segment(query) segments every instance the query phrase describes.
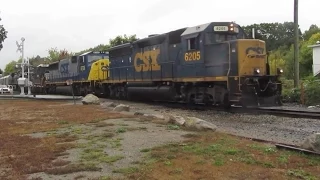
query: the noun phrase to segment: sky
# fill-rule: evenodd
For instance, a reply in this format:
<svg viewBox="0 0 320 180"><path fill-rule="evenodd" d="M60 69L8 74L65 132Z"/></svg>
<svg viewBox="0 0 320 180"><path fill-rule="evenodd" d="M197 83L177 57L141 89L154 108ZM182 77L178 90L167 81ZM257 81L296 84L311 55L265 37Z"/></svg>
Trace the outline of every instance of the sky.
<svg viewBox="0 0 320 180"><path fill-rule="evenodd" d="M243 26L255 23L270 22L278 22L293 21L294 0L178 0L79 0L1 0L0 7L0 22L8 32L8 37L3 44L4 48L0 52L0 68L4 69L6 64L13 60L17 60L22 55L17 51L16 41L21 42L21 37L25 37L25 58L38 55L43 56L47 56L50 48L66 49L72 52L76 52L93 47L99 44L104 44L108 43L110 38L125 34L130 35L136 34L138 38L146 37L150 34L159 34L184 27L188 27L216 21L234 21ZM299 0L299 24L302 31L308 29L311 24L316 24L320 26L320 16L315 16L319 8L320 4L320 0Z"/></svg>

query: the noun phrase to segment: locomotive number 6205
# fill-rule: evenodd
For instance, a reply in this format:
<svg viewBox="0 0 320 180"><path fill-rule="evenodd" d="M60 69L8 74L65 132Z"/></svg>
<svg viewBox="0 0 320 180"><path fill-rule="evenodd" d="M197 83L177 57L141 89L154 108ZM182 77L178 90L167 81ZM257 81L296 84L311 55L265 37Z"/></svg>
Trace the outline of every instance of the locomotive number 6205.
<svg viewBox="0 0 320 180"><path fill-rule="evenodd" d="M196 61L200 60L201 56L200 55L200 51L196 51L192 52L189 52L185 53L184 60L187 61Z"/></svg>

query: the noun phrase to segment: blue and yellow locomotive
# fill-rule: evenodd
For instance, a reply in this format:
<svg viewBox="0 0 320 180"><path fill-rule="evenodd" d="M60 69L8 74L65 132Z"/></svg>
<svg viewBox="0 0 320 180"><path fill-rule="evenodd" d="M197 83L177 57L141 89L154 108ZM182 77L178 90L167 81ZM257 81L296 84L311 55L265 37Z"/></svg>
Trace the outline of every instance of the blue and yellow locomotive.
<svg viewBox="0 0 320 180"><path fill-rule="evenodd" d="M270 75L265 42L257 39L248 39L242 28L238 24L231 22L213 22L196 26L184 28L162 34L154 35L129 43L110 48L108 53L97 53L91 52L58 62L49 66L45 87L49 93L53 93L60 89L67 88L65 80L73 79L73 89L76 94L83 95L90 93L112 98L127 99L143 99L169 101L181 101L191 103L220 104L228 107L232 104L251 105L281 105L281 83L279 79L280 74Z"/></svg>

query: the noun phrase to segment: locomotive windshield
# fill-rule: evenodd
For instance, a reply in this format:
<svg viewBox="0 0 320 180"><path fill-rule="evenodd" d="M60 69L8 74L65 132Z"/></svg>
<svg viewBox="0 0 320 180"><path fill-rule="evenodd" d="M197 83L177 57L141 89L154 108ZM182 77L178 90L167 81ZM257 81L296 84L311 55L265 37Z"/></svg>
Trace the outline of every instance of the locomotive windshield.
<svg viewBox="0 0 320 180"><path fill-rule="evenodd" d="M246 35L241 27L235 24L231 23L232 24L223 25L219 25L213 26L211 33L210 31L206 33L206 44L220 43L225 41L229 41L239 39L246 39Z"/></svg>

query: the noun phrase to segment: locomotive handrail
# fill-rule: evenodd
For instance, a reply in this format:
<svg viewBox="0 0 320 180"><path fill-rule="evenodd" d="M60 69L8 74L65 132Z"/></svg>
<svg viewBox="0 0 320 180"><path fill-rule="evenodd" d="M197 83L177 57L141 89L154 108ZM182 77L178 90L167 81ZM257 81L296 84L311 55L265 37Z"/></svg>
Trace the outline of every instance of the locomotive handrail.
<svg viewBox="0 0 320 180"><path fill-rule="evenodd" d="M227 88L229 91L229 77L231 66L231 51L230 53L231 45L229 41L227 42L229 46L229 52L228 50L229 54L228 61L229 62L229 66L227 74Z"/></svg>

